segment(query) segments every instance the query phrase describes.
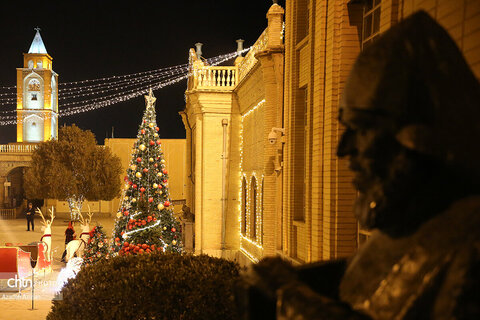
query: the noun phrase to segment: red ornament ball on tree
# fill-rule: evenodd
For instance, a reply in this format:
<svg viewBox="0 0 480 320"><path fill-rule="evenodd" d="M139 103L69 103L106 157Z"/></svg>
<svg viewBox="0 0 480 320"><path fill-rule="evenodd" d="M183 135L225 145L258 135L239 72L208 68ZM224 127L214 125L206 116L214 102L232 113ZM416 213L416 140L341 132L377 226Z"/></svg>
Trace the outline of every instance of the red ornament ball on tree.
<svg viewBox="0 0 480 320"><path fill-rule="evenodd" d="M167 174L168 173L166 169L162 169L163 174Z"/></svg>
<svg viewBox="0 0 480 320"><path fill-rule="evenodd" d="M152 140L150 140L149 143L151 146L155 145L155 142Z"/></svg>
<svg viewBox="0 0 480 320"><path fill-rule="evenodd" d="M154 167L157 168L158 166L157 162L156 164L155 162Z"/></svg>
<svg viewBox="0 0 480 320"><path fill-rule="evenodd" d="M155 129L158 133L159 130L159 127L155 127Z"/></svg>
<svg viewBox="0 0 480 320"><path fill-rule="evenodd" d="M135 189L138 187L136 186L138 185L134 184L131 186Z"/></svg>
<svg viewBox="0 0 480 320"><path fill-rule="evenodd" d="M160 145L162 143L160 142L162 141L158 140L156 141L157 145Z"/></svg>
<svg viewBox="0 0 480 320"><path fill-rule="evenodd" d="M137 162L141 162L142 161L141 157L138 157L137 160Z"/></svg>
<svg viewBox="0 0 480 320"><path fill-rule="evenodd" d="M172 233L173 232L176 232L176 228L171 228Z"/></svg>
<svg viewBox="0 0 480 320"><path fill-rule="evenodd" d="M148 200L149 203L152 203L153 202L153 198L151 196Z"/></svg>
<svg viewBox="0 0 480 320"><path fill-rule="evenodd" d="M140 190L142 193L145 192L145 188L143 187L141 187Z"/></svg>
<svg viewBox="0 0 480 320"><path fill-rule="evenodd" d="M145 173L149 172L148 171L148 168L144 168L143 171Z"/></svg>
<svg viewBox="0 0 480 320"><path fill-rule="evenodd" d="M164 204L165 207L167 207L171 204L170 203L169 201L165 201Z"/></svg>
<svg viewBox="0 0 480 320"><path fill-rule="evenodd" d="M142 134L145 134L145 130L143 128L141 131Z"/></svg>

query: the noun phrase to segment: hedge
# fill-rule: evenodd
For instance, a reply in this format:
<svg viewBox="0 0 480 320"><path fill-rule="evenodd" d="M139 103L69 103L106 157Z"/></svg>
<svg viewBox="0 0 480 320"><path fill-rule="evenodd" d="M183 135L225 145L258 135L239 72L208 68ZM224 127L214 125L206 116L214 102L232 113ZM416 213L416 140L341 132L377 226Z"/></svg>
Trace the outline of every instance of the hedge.
<svg viewBox="0 0 480 320"><path fill-rule="evenodd" d="M71 320L80 319L185 319L237 319L233 295L234 285L239 277L239 266L233 262L204 255L196 256L189 255L153 253L133 256L120 256L85 267L78 273L75 279L70 279L61 292L63 299L53 301L52 309L47 318L48 320L67 319Z"/></svg>

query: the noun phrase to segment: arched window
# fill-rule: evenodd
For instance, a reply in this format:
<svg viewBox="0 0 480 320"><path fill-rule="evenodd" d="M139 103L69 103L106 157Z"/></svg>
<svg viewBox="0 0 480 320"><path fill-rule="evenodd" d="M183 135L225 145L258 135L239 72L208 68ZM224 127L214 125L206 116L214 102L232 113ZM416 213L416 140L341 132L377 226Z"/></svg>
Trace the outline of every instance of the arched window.
<svg viewBox="0 0 480 320"><path fill-rule="evenodd" d="M263 244L263 234L264 208L264 180L262 176L261 187L261 194L260 196L261 200L261 204L260 221L260 229L259 242Z"/></svg>
<svg viewBox="0 0 480 320"><path fill-rule="evenodd" d="M242 196L241 221L241 234L245 236L246 235L247 215L247 186L245 177L243 177L242 180L242 184L241 188L242 192Z"/></svg>
<svg viewBox="0 0 480 320"><path fill-rule="evenodd" d="M28 89L31 102L32 101L38 101L39 99L38 94L39 96L40 90L40 81L37 79L31 79L28 83Z"/></svg>
<svg viewBox="0 0 480 320"><path fill-rule="evenodd" d="M23 107L25 109L42 109L44 105L44 100L43 96L44 90L43 86L44 84L43 80L40 76L34 72L31 72L28 76L24 78L23 88L24 86Z"/></svg>
<svg viewBox="0 0 480 320"><path fill-rule="evenodd" d="M257 236L257 185L255 176L252 177L251 186L251 190L250 194L251 196L250 219L251 231L250 229L251 237L251 238L255 240Z"/></svg>

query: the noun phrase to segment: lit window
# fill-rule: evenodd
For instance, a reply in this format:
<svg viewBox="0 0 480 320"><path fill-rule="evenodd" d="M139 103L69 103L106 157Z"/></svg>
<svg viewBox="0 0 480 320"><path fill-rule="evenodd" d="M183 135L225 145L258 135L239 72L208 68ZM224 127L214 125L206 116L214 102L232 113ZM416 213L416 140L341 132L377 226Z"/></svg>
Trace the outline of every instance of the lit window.
<svg viewBox="0 0 480 320"><path fill-rule="evenodd" d="M247 192L246 181L245 176L242 180L242 206L241 215L242 213L241 222L241 231L242 235L246 236L246 231L247 217L246 219L247 213L247 201L246 196L247 198Z"/></svg>
<svg viewBox="0 0 480 320"><path fill-rule="evenodd" d="M363 21L362 44L362 48L366 48L369 45L379 36L380 32L380 24L381 0L366 0L365 3L363 15Z"/></svg>
<svg viewBox="0 0 480 320"><path fill-rule="evenodd" d="M252 177L250 196L251 194L251 206L250 210L251 214L250 218L251 224L251 238L255 240L257 236L256 228L257 226L257 215L256 217L257 212L256 208L257 202L257 185L255 176Z"/></svg>
<svg viewBox="0 0 480 320"><path fill-rule="evenodd" d="M260 229L259 242L263 244L263 220L264 202L264 179L262 178L261 197L261 203L260 222Z"/></svg>
<svg viewBox="0 0 480 320"><path fill-rule="evenodd" d="M37 94L36 93L32 93L31 97L31 101L37 101Z"/></svg>

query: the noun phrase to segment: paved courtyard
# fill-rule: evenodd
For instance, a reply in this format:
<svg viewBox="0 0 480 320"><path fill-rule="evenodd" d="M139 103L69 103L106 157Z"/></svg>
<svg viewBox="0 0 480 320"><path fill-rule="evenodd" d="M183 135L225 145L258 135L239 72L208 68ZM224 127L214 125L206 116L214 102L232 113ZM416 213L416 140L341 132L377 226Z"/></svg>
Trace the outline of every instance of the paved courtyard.
<svg viewBox="0 0 480 320"><path fill-rule="evenodd" d="M39 288L41 300L35 302L35 310L31 310L31 300L23 299L21 295L16 294L15 299L11 298L14 293L0 292L0 320L12 320L19 319L23 320L38 319L45 319L51 308L51 299L54 295L54 290L49 287L43 291ZM27 244L31 242L39 241L43 233L41 229L42 225L40 217L35 218L35 231L26 232L26 219L4 220L0 220L0 246L4 246L7 243L18 243ZM52 245L54 262L52 273L38 275L37 281L51 282L56 281L59 271L66 265L60 261L65 247L64 242L64 232L68 224L68 219L65 217L58 217L53 221L52 234ZM106 216L93 215L91 226L92 227L100 223L109 237L111 236L114 223L114 218ZM23 295L31 293L30 288L21 291ZM80 226L75 228L77 235L81 233Z"/></svg>

